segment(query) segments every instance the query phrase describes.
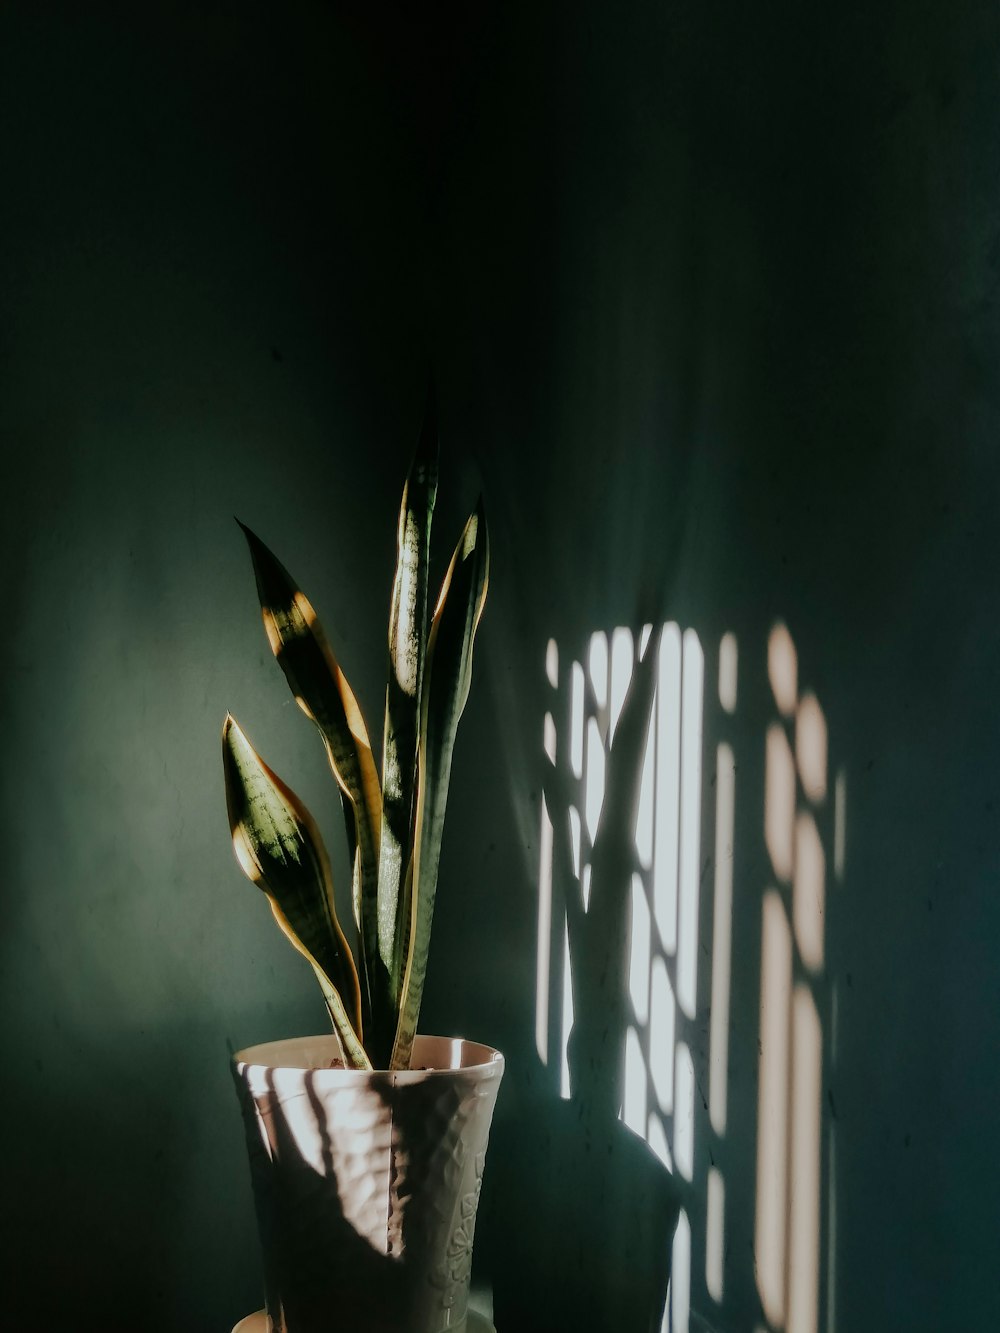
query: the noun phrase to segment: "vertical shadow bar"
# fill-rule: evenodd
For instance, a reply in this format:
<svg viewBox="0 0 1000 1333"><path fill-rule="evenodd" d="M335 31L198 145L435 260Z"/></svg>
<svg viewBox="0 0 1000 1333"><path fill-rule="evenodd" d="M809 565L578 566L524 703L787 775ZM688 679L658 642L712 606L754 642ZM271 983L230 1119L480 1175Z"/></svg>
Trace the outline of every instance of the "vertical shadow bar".
<svg viewBox="0 0 1000 1333"><path fill-rule="evenodd" d="M734 817L735 813L735 760L731 747L725 741L717 747L715 868L710 1026L710 1069L709 1102L710 1122L715 1133L721 1138L726 1134L727 1119L729 1022L731 963Z"/></svg>
<svg viewBox="0 0 1000 1333"><path fill-rule="evenodd" d="M788 1260L788 1333L817 1333L818 1305L821 1143L822 1032L817 1010L809 987L801 983L795 987L792 1011L791 1145L790 1150Z"/></svg>
<svg viewBox="0 0 1000 1333"><path fill-rule="evenodd" d="M791 998L792 956L791 932L781 896L774 889L765 892L762 911L760 1046L755 1247L758 1288L764 1312L772 1326L784 1326L786 1265L785 1255L787 1180L787 1135L789 1047L789 1009Z"/></svg>
<svg viewBox="0 0 1000 1333"><path fill-rule="evenodd" d="M681 818L677 974L676 988L678 1004L688 1019L695 1019L697 1004L697 964L701 845L700 835L702 714L704 661L701 646L695 631L688 629L683 636L681 759Z"/></svg>

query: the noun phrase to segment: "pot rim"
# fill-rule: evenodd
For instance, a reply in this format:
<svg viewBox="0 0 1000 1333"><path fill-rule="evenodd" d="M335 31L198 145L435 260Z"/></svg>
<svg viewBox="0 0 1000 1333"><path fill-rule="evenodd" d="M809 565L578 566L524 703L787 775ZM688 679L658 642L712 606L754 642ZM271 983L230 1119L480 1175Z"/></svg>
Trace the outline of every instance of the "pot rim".
<svg viewBox="0 0 1000 1333"><path fill-rule="evenodd" d="M282 1039L252 1045L232 1053L232 1064L242 1076L249 1070L289 1070L314 1072L339 1081L360 1081L375 1077L390 1078L397 1082L421 1081L428 1078L488 1072L502 1074L505 1062L502 1053L491 1046L459 1037L443 1037L421 1033L414 1038L413 1059L434 1062L401 1070L374 1069L362 1070L317 1062L316 1048L328 1050L332 1056L340 1053L336 1034L328 1033ZM296 1060L296 1052L304 1053Z"/></svg>

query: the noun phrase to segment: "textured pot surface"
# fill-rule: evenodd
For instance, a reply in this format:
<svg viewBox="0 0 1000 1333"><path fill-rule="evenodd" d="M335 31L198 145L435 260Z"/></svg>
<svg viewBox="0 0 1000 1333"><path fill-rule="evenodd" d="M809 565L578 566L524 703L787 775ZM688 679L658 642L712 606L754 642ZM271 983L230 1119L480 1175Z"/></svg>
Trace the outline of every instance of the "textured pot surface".
<svg viewBox="0 0 1000 1333"><path fill-rule="evenodd" d="M234 1073L244 1118L264 1264L267 1311L274 1333L440 1333L465 1330L474 1228L489 1132L504 1058L492 1048L458 1039L416 1037L410 1070L364 1072L340 1067L337 1041L332 1035L296 1039L248 1048L234 1056Z"/></svg>

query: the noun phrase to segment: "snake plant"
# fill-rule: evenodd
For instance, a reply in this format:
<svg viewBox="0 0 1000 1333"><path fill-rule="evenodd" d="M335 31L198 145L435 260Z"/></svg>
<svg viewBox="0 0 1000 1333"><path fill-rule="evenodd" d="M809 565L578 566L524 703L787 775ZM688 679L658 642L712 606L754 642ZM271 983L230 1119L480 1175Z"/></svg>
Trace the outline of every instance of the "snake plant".
<svg viewBox="0 0 1000 1333"><path fill-rule="evenodd" d="M231 713L223 726L223 756L229 821L235 854L246 876L266 894L278 926L315 971L347 1066L364 1069L408 1068L424 984L456 728L469 694L474 639L486 596L489 568L488 534L481 500L465 525L431 613L428 602L429 540L438 479L437 425L432 397L400 505L388 638L388 668L380 778L363 714L309 600L264 543L241 523L249 545L266 635L299 706L320 732L344 811L350 860L357 958L348 944L337 916L330 862L315 820L292 790L264 763Z"/></svg>

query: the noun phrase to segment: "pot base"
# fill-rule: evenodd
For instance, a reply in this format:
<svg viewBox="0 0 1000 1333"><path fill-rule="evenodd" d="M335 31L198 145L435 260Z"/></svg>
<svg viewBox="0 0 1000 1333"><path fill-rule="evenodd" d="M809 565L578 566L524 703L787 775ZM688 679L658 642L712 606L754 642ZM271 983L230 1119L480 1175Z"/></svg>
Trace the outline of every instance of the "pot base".
<svg viewBox="0 0 1000 1333"><path fill-rule="evenodd" d="M268 1328L266 1312L261 1310L256 1313L247 1316L234 1326L232 1333L267 1333ZM470 1309L467 1314L463 1333L496 1333L495 1327L485 1316L481 1315Z"/></svg>

